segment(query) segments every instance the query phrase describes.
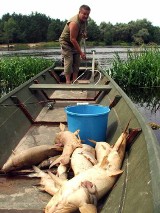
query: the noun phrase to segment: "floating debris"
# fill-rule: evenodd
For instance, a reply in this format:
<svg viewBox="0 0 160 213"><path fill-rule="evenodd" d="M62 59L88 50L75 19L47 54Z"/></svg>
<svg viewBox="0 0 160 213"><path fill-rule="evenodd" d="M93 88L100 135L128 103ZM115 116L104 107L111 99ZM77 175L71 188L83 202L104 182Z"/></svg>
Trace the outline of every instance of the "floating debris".
<svg viewBox="0 0 160 213"><path fill-rule="evenodd" d="M160 124L154 123L155 122L150 122L148 123L150 127L154 130L160 129Z"/></svg>

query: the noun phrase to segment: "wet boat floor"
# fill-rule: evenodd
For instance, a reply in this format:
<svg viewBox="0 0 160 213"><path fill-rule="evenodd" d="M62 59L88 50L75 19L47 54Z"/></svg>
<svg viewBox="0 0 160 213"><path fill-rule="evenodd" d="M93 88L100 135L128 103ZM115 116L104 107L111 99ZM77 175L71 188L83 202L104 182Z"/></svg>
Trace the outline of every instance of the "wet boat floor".
<svg viewBox="0 0 160 213"><path fill-rule="evenodd" d="M14 175L14 173L9 175L0 175L0 212L6 212L10 210L13 212L21 211L19 212L41 212L45 206L49 201L51 197L49 194L40 191L35 185L39 183L40 179L38 178L31 178L25 175ZM13 152L20 152L31 147L46 144L50 144L50 145L54 144L54 138L56 133L60 131L59 126L45 125L32 125L28 131L21 140L15 148ZM54 104L53 109L48 109L47 103L40 113L36 119L36 121L45 121L67 122L66 114L64 110L65 106L77 104L77 102L81 102L80 98L78 101L58 101ZM95 96L95 92L77 91L76 92L56 91L49 97L52 98L58 97L63 98L71 98L69 97L76 98L80 95L81 98L87 98L88 98L88 93L90 93L89 98L94 96Z"/></svg>

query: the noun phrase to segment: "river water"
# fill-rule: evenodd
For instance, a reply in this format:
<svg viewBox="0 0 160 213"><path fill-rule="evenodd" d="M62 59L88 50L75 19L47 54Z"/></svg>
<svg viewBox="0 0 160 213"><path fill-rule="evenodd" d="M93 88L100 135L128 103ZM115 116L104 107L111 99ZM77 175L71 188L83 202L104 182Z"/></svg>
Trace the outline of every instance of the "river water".
<svg viewBox="0 0 160 213"><path fill-rule="evenodd" d="M140 90L136 88L137 89L133 91L127 90L125 91L126 93L131 99L140 112L144 117L148 123L151 122L155 123L160 125L160 88L156 89L140 89ZM88 60L93 58L93 51L95 52L94 57L99 60L100 63L103 68L106 69L110 68L112 65L112 63L115 53L119 54L120 58L126 59L128 50L135 51L139 51L139 49L133 48L105 47L99 47L91 48L87 47L86 50ZM0 57L7 56L27 56L27 55L40 57L44 57L50 59L56 59L57 61L61 60L61 57L60 48L54 48L52 49L39 49L41 50L34 49L30 50L10 51L0 51ZM158 141L160 145L160 129L156 129L158 130L153 130L158 140Z"/></svg>

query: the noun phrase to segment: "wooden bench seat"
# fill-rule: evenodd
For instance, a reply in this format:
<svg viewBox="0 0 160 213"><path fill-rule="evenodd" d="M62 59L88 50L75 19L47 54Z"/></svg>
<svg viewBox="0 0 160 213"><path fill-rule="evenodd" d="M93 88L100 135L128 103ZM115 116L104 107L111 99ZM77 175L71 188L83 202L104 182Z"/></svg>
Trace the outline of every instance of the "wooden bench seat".
<svg viewBox="0 0 160 213"><path fill-rule="evenodd" d="M102 85L86 84L32 84L29 88L29 89L34 90L45 90L49 89L58 90L84 90L97 91L101 91L112 90L110 89L112 88L107 85Z"/></svg>

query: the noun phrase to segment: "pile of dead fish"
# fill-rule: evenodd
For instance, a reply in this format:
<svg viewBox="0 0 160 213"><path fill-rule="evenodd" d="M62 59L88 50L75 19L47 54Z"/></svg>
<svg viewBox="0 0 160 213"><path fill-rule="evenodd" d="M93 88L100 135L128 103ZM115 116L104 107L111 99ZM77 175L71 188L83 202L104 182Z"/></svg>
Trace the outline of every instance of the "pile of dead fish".
<svg viewBox="0 0 160 213"><path fill-rule="evenodd" d="M126 145L128 134L126 130L121 134L113 146L111 146L105 142L95 142L95 148L86 144L82 144L81 140L79 137L79 130L73 133L69 131L65 131L65 127L62 123L60 126L61 131L55 136L55 143L53 146L45 145L34 147L24 151L17 155L13 155L4 165L2 169L6 173L14 170L21 169L30 165L34 165L33 168L37 176L41 178L40 184L42 189L51 195L52 197L46 206L44 211L47 213L69 213L78 210L82 213L91 212L89 213L97 212L97 202L112 188L116 181L119 174L123 172L121 168L126 148ZM50 169L46 173L39 168L49 163L50 164L49 169L53 166L57 168L57 173L53 174ZM69 169L73 171L73 177L69 179L68 174Z"/></svg>

